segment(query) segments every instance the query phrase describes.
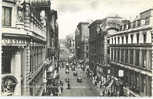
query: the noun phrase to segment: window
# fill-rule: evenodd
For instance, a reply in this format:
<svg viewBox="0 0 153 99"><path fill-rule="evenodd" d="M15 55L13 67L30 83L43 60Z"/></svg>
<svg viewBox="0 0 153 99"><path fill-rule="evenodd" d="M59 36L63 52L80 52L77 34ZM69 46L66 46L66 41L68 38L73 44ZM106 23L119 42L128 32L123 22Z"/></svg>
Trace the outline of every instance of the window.
<svg viewBox="0 0 153 99"><path fill-rule="evenodd" d="M128 63L128 49L126 49L125 52L125 63Z"/></svg>
<svg viewBox="0 0 153 99"><path fill-rule="evenodd" d="M11 20L12 8L8 7L3 7L2 10L2 26L11 26Z"/></svg>
<svg viewBox="0 0 153 99"><path fill-rule="evenodd" d="M11 72L11 64L12 52L5 49L1 49L3 50L2 57L2 74L12 73Z"/></svg>
<svg viewBox="0 0 153 99"><path fill-rule="evenodd" d="M150 21L150 17L147 17L145 20L145 25L149 25Z"/></svg>
<svg viewBox="0 0 153 99"><path fill-rule="evenodd" d="M130 64L133 64L133 50L131 48L130 53Z"/></svg>
<svg viewBox="0 0 153 99"><path fill-rule="evenodd" d="M146 50L142 50L142 66L145 67L146 67L147 63L147 59Z"/></svg>
<svg viewBox="0 0 153 99"><path fill-rule="evenodd" d="M86 46L86 50L88 50L88 46Z"/></svg>
<svg viewBox="0 0 153 99"><path fill-rule="evenodd" d="M115 45L116 43L116 37L114 38L115 40Z"/></svg>
<svg viewBox="0 0 153 99"><path fill-rule="evenodd" d="M126 37L126 44L128 44L128 34Z"/></svg>
<svg viewBox="0 0 153 99"><path fill-rule="evenodd" d="M137 43L139 43L139 33L135 36L137 36Z"/></svg>
<svg viewBox="0 0 153 99"><path fill-rule="evenodd" d="M133 35L131 35L131 45L133 42Z"/></svg>
<svg viewBox="0 0 153 99"><path fill-rule="evenodd" d="M139 66L139 59L140 55L139 54L139 50L137 50L135 51L136 55L135 57L136 61L135 59L135 65Z"/></svg>
<svg viewBox="0 0 153 99"><path fill-rule="evenodd" d="M121 49L121 61L123 64L124 60L124 49Z"/></svg>
<svg viewBox="0 0 153 99"><path fill-rule="evenodd" d="M120 49L118 47L118 63L120 60Z"/></svg>
<svg viewBox="0 0 153 99"><path fill-rule="evenodd" d="M107 41L108 45L110 42L108 39Z"/></svg>
<svg viewBox="0 0 153 99"><path fill-rule="evenodd" d="M128 25L128 29L132 28L131 27L131 23L129 21Z"/></svg>
<svg viewBox="0 0 153 99"><path fill-rule="evenodd" d="M122 36L122 45L124 42L124 36Z"/></svg>
<svg viewBox="0 0 153 99"><path fill-rule="evenodd" d="M139 19L137 25L138 23L138 28L141 24L141 21Z"/></svg>
<svg viewBox="0 0 153 99"><path fill-rule="evenodd" d="M146 33L143 34L143 40L145 44L146 42L146 38L147 40L146 35Z"/></svg>
<svg viewBox="0 0 153 99"><path fill-rule="evenodd" d="M118 37L118 44L120 44L120 37Z"/></svg>

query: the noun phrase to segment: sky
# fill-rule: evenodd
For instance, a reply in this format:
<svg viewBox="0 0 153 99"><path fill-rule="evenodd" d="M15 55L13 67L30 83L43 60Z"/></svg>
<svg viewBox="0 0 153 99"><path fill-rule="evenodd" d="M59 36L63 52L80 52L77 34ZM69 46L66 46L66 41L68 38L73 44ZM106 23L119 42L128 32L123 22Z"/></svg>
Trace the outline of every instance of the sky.
<svg viewBox="0 0 153 99"><path fill-rule="evenodd" d="M91 22L91 20L101 19L106 17L109 16L115 16L117 15L122 17L126 19L132 19L136 17L139 13L151 8L153 8L153 0L51 0L52 3L51 8L56 9L58 13L58 20L57 20L59 27L59 37L60 39L64 39L68 34L74 34L78 23L81 22Z"/></svg>

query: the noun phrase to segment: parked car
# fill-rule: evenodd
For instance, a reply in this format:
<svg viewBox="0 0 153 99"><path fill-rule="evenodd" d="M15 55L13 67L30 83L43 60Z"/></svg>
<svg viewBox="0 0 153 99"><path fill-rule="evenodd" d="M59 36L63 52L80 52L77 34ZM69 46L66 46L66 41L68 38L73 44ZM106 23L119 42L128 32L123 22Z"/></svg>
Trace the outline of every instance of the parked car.
<svg viewBox="0 0 153 99"><path fill-rule="evenodd" d="M82 82L82 77L80 76L77 77L77 82L81 82L80 83Z"/></svg>
<svg viewBox="0 0 153 99"><path fill-rule="evenodd" d="M76 76L77 76L77 71L73 71L73 75Z"/></svg>

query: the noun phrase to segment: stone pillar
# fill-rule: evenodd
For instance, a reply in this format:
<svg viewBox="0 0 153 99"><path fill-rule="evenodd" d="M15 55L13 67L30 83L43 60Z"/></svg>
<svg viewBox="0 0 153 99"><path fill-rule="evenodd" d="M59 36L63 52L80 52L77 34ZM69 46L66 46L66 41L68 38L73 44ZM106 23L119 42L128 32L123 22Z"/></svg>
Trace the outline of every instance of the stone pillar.
<svg viewBox="0 0 153 99"><path fill-rule="evenodd" d="M24 88L23 93L24 96L29 96L30 95L30 91L29 87L30 87L28 82L30 74L30 46L28 46L24 49L24 53L23 51L24 55L25 59L24 57L25 60L24 61L25 64L23 64L24 68L24 77L23 75L24 79L23 84L23 90Z"/></svg>
<svg viewBox="0 0 153 99"><path fill-rule="evenodd" d="M145 57L143 56L142 55L142 48L140 48L139 53L139 66L141 67L144 60L142 60L142 57Z"/></svg>
<svg viewBox="0 0 153 99"><path fill-rule="evenodd" d="M18 82L15 89L15 95L21 96L21 52L19 51L17 51L15 55L15 67L14 65L15 69L14 67L15 73L15 75L18 81Z"/></svg>

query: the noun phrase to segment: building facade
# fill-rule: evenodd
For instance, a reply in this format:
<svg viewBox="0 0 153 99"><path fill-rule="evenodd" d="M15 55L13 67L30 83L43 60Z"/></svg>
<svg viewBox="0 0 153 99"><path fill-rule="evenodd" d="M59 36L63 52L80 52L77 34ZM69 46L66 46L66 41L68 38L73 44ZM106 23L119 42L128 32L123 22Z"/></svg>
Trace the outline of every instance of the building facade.
<svg viewBox="0 0 153 99"><path fill-rule="evenodd" d="M29 96L37 96L41 95L45 92L47 79L46 78L46 73L47 69L46 68L48 64L47 58L48 58L46 51L46 45L47 43L46 36L48 36L49 31L47 26L46 25L46 17L48 21L49 17L46 15L50 12L50 7L51 5L50 0L3 0L2 3L2 66L2 72L1 76L2 82L1 95L9 96L14 95L22 96L20 95ZM57 39L58 35L56 38Z"/></svg>
<svg viewBox="0 0 153 99"><path fill-rule="evenodd" d="M47 34L47 46L46 53L47 51L46 60L47 58L49 63L46 69L47 77L46 90L46 94L44 95L51 95L49 94L53 93L54 90L52 90L56 88L52 88L57 86L55 86L55 83L57 83L58 79L57 80L58 74L59 69L58 71L59 62L58 64L59 60L59 46L58 31L58 25L57 20L58 18L57 11L52 9L52 10L47 13L48 20L47 21L47 27L48 27L47 31L48 29ZM48 87L48 86L52 86L52 87Z"/></svg>
<svg viewBox="0 0 153 99"><path fill-rule="evenodd" d="M119 71L123 71L122 76L123 76L121 80L123 83L124 87L124 91L127 96L152 96L152 50L153 52L152 45L152 41L153 21L153 9L150 9L140 13L139 18L138 16L135 20L122 25L121 26L119 31L109 37L110 42L110 59L111 75L119 79Z"/></svg>
<svg viewBox="0 0 153 99"><path fill-rule="evenodd" d="M77 26L77 28L75 32L75 55L77 59L82 60L88 62L89 60L89 45L88 41L89 37L89 28L88 27L89 23L87 22L80 22Z"/></svg>
<svg viewBox="0 0 153 99"><path fill-rule="evenodd" d="M65 44L68 49L69 49L72 54L75 54L75 36L74 36L71 34L70 34L66 36L66 39Z"/></svg>
<svg viewBox="0 0 153 99"><path fill-rule="evenodd" d="M101 79L101 77L106 76L108 68L110 68L109 63L109 41L108 36L113 34L117 31L118 31L120 27L121 19L120 17L108 17L100 20L96 20L89 25L89 34L90 32L89 37L89 66L91 70L92 70L95 75L98 75L99 79Z"/></svg>

